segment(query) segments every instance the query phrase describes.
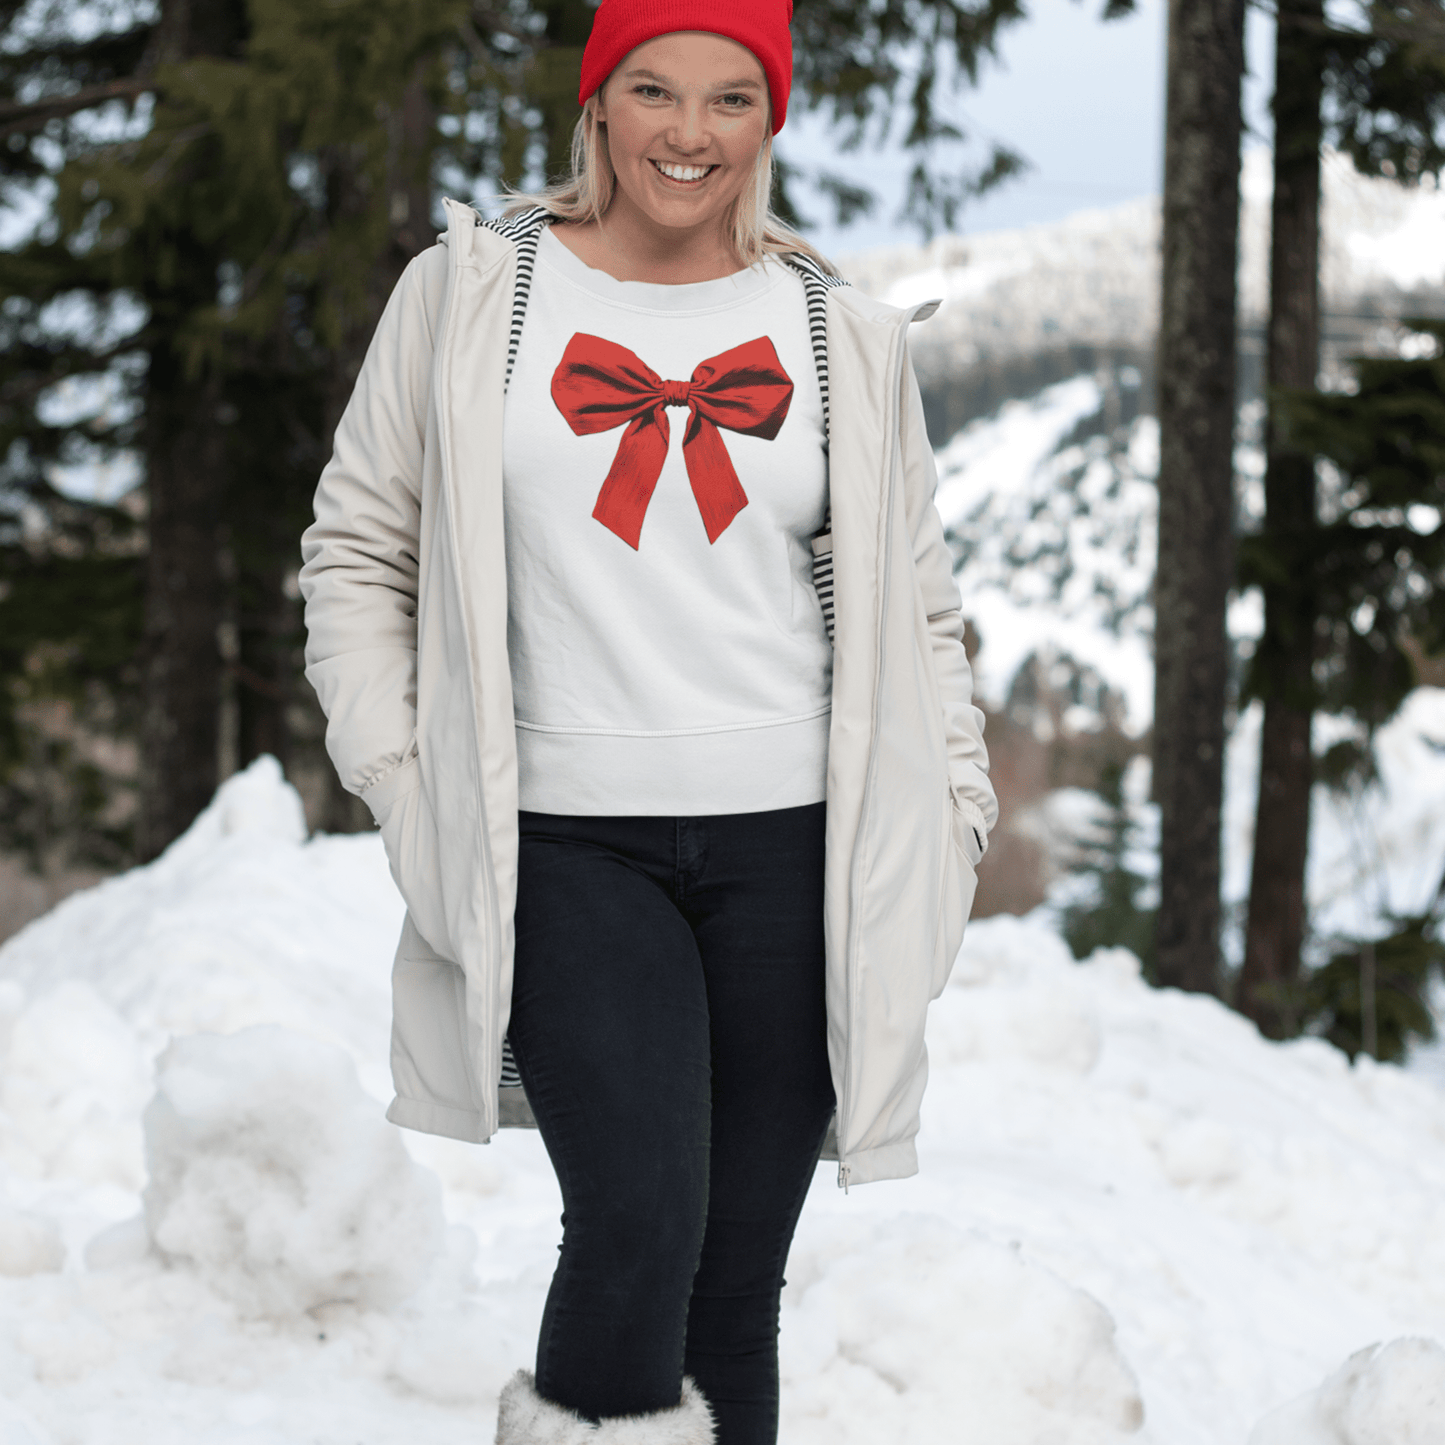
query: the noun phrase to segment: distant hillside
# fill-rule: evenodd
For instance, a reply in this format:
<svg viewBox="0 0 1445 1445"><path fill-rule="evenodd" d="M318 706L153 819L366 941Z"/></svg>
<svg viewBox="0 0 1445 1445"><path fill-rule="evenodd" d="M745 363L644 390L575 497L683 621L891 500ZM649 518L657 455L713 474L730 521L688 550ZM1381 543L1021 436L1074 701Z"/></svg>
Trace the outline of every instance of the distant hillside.
<svg viewBox="0 0 1445 1445"><path fill-rule="evenodd" d="M935 438L941 443L970 420L990 413L1005 400L1034 396L1046 386L1085 371L1129 365L1140 371L1146 403L1152 394L1152 348L1157 321L1159 200L1147 197L1108 209L1081 212L1060 222L1011 231L941 236L928 245L881 248L839 258L844 275L862 290L898 305L940 296L946 304L934 319L914 332L912 343ZM1342 156L1329 155L1325 167L1323 282L1326 312L1324 370L1336 375L1348 355L1394 349L1394 320L1408 313L1445 314L1445 194L1435 187L1408 190L1391 182L1360 177ZM1241 390L1245 397L1258 393L1263 318L1267 306L1270 158L1257 150L1245 158L1241 246Z"/></svg>

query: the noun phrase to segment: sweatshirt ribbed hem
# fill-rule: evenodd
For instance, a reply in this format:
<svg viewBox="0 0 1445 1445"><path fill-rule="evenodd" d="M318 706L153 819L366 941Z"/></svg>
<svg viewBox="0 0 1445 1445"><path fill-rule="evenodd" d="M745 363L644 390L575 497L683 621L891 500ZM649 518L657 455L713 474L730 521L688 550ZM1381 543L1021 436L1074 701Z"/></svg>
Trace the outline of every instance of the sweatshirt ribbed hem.
<svg viewBox="0 0 1445 1445"><path fill-rule="evenodd" d="M814 716L722 731L652 735L542 731L522 724L517 727L520 808L527 811L584 816L699 816L766 811L825 801L830 712L826 710Z"/></svg>

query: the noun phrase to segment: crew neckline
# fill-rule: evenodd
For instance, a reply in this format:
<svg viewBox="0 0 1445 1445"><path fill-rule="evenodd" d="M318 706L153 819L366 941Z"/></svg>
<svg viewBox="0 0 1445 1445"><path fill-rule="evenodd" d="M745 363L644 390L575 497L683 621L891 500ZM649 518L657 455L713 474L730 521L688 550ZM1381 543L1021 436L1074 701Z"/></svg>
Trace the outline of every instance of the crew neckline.
<svg viewBox="0 0 1445 1445"><path fill-rule="evenodd" d="M694 314L723 309L755 300L778 284L777 263L764 262L720 278L692 283L655 283L618 280L606 272L586 264L555 236L550 225L545 227L539 240L537 261L580 289L615 304L639 311Z"/></svg>

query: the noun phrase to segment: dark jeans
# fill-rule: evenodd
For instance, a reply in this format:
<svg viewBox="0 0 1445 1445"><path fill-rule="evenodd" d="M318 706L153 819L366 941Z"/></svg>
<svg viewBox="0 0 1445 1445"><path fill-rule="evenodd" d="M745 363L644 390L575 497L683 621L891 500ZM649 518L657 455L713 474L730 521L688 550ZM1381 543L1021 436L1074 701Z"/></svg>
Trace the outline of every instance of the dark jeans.
<svg viewBox="0 0 1445 1445"><path fill-rule="evenodd" d="M540 1394L593 1420L676 1407L683 1373L693 1376L714 1409L720 1445L773 1445L777 1432L779 1298L788 1249L834 1104L826 1051L822 890L825 804L756 813L692 817L586 817L522 812L511 1039L520 1074L562 1189L564 1236L542 1323L535 1374Z"/></svg>

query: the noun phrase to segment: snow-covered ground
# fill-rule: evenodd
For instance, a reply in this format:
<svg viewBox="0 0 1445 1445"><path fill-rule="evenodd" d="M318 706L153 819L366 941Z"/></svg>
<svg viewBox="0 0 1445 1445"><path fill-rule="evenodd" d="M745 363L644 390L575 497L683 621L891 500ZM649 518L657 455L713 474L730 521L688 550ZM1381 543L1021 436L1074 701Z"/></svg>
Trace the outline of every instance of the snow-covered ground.
<svg viewBox="0 0 1445 1445"><path fill-rule="evenodd" d="M486 1440L499 1386L530 1354L558 1235L559 1197L536 1135L509 1131L484 1148L400 1133L385 1123L389 962L400 913L377 835L306 839L298 800L266 758L229 782L190 832L157 862L72 897L0 950L0 1440L11 1445L379 1445ZM1420 1076L1344 1057L1318 1040L1273 1046L1213 1000L1148 989L1122 950L1077 965L1042 921L1001 918L975 923L929 1026L932 1064L916 1179L840 1192L822 1165L792 1255L783 1317L784 1443L1087 1445L1438 1445L1445 1435L1445 1094Z"/></svg>

